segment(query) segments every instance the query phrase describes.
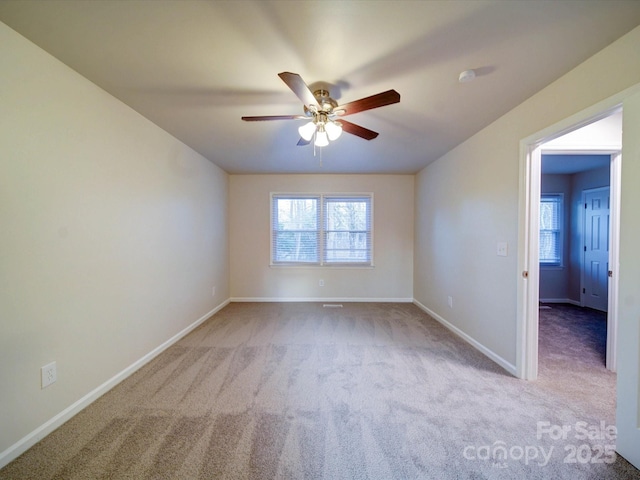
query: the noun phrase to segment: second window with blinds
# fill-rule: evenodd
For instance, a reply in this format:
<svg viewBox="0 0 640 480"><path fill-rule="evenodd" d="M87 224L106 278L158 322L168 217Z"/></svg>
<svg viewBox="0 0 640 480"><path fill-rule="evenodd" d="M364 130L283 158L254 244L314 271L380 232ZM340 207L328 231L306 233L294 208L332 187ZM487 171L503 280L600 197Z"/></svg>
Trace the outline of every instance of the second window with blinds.
<svg viewBox="0 0 640 480"><path fill-rule="evenodd" d="M564 208L562 194L542 194L540 204L540 226L539 257L540 265L547 267L561 267L563 264L563 241L562 228L563 222L562 213Z"/></svg>
<svg viewBox="0 0 640 480"><path fill-rule="evenodd" d="M371 194L338 195L334 194L279 194L271 194L271 265L373 266L373 249L372 242L373 234L372 217L373 202Z"/></svg>

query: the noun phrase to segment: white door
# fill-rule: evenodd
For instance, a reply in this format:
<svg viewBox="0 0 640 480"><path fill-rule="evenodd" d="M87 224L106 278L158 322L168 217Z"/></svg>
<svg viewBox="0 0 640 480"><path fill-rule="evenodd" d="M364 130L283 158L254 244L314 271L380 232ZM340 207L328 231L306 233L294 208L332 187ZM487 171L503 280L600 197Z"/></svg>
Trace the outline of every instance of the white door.
<svg viewBox="0 0 640 480"><path fill-rule="evenodd" d="M610 191L609 187L586 190L583 193L584 213L584 242L582 302L584 306L606 312L608 305L609 240Z"/></svg>
<svg viewBox="0 0 640 480"><path fill-rule="evenodd" d="M623 101L623 142L621 188L620 219L618 313L617 406L616 424L618 433L616 450L636 467L640 469L640 256L637 251L640 244L640 192L638 185L640 178L640 93L635 93Z"/></svg>

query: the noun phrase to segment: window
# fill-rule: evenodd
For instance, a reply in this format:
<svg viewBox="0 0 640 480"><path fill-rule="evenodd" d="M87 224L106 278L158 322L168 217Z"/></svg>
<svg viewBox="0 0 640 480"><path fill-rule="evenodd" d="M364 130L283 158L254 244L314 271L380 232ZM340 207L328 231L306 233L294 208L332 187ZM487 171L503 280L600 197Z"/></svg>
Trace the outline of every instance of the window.
<svg viewBox="0 0 640 480"><path fill-rule="evenodd" d="M372 266L372 195L321 195L273 194L271 211L272 219L272 264L311 265L357 265Z"/></svg>
<svg viewBox="0 0 640 480"><path fill-rule="evenodd" d="M545 194L541 196L540 209L540 230L539 253L539 261L542 266L561 266L563 249L562 242L562 222L563 200L562 194Z"/></svg>
<svg viewBox="0 0 640 480"><path fill-rule="evenodd" d="M360 263L371 265L371 221L370 217L371 203L370 197L325 197L323 202L324 208L324 229L323 233L324 253L323 257L325 263Z"/></svg>
<svg viewBox="0 0 640 480"><path fill-rule="evenodd" d="M319 233L320 204L319 197L301 197L273 196L272 201L272 259L273 263L318 263L320 258L319 252L320 237Z"/></svg>

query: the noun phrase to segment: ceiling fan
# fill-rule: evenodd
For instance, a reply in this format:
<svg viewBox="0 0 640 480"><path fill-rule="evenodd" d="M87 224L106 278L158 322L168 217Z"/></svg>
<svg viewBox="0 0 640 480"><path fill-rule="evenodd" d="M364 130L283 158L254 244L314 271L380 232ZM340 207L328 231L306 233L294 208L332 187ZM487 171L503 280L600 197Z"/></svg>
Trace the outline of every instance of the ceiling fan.
<svg viewBox="0 0 640 480"><path fill-rule="evenodd" d="M289 87L304 104L304 113L299 115L249 116L242 116L243 121L298 120L310 120L298 129L301 137L297 145L308 145L314 138L314 146L323 147L339 137L342 131L352 134L367 140L371 140L377 137L378 133L342 119L341 117L338 122L336 118L400 102L400 94L394 90L390 90L374 95L341 105L331 98L329 92L324 89L319 89L312 92L301 77L297 73L283 72L278 75Z"/></svg>

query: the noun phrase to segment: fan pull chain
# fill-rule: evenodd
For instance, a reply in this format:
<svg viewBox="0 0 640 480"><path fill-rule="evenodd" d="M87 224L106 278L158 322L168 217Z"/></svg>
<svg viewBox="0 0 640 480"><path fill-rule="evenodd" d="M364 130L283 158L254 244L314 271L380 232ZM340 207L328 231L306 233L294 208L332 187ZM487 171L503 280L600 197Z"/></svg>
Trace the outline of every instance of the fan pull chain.
<svg viewBox="0 0 640 480"><path fill-rule="evenodd" d="M315 142L317 134L317 130L315 133L314 131L313 142L313 151L314 159L317 155L316 154L317 151L316 148L319 148L319 165L322 169L322 148L320 147L316 147L316 142Z"/></svg>

